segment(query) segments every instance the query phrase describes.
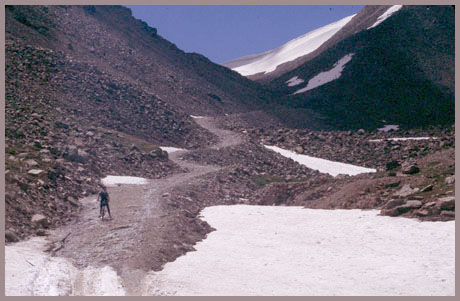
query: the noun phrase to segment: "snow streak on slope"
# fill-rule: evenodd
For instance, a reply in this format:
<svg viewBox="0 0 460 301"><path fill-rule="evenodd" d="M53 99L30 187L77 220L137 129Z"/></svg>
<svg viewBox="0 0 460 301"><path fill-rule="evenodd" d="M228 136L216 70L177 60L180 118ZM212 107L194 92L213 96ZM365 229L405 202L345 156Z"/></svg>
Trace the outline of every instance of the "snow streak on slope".
<svg viewBox="0 0 460 301"><path fill-rule="evenodd" d="M356 175L361 173L365 173L376 172L376 169L362 167L344 163L331 161L325 159L317 158L305 155L301 155L291 151L287 150L274 146L269 146L265 145L265 147L278 153L285 157L290 158L297 162L310 168L316 170L323 173L327 173L333 176L337 176L339 174Z"/></svg>
<svg viewBox="0 0 460 301"><path fill-rule="evenodd" d="M108 186L115 186L119 184L137 184L141 185L144 184L148 184L148 180L144 178L139 177L125 176L116 176L108 175L108 176L102 179L101 181L103 185Z"/></svg>
<svg viewBox="0 0 460 301"><path fill-rule="evenodd" d="M401 9L402 7L402 5L393 5L383 14L377 18L377 21L371 26L366 29L369 29L375 27L381 23L397 11Z"/></svg>
<svg viewBox="0 0 460 301"><path fill-rule="evenodd" d="M295 76L293 77L284 83L287 83L288 86L295 86L300 84L305 81L304 80L299 78L297 77L299 76Z"/></svg>
<svg viewBox="0 0 460 301"><path fill-rule="evenodd" d="M332 69L318 74L309 80L307 86L294 92L293 94L301 93L318 87L334 80L338 79L341 75L345 65L349 62L354 54L352 53L345 56L335 63Z"/></svg>
<svg viewBox="0 0 460 301"><path fill-rule="evenodd" d="M274 71L278 65L298 58L312 52L318 48L329 39L352 19L356 15L352 15L338 21L319 28L289 42L275 49L266 52L258 56L253 55L256 59L253 61L249 59L249 63L232 69L245 76L251 75L262 72L266 73Z"/></svg>

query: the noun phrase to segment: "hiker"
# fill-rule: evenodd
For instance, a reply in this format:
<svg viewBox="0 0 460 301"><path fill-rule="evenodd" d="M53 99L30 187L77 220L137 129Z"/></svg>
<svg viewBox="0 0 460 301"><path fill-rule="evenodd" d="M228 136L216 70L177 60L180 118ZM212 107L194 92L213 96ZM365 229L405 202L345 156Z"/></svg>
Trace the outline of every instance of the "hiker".
<svg viewBox="0 0 460 301"><path fill-rule="evenodd" d="M104 206L107 207L108 215L109 213L109 218L112 219L110 211L109 204L110 198L105 186L101 185L102 190L99 192L98 199L96 200L100 201L100 218L103 219L104 213Z"/></svg>

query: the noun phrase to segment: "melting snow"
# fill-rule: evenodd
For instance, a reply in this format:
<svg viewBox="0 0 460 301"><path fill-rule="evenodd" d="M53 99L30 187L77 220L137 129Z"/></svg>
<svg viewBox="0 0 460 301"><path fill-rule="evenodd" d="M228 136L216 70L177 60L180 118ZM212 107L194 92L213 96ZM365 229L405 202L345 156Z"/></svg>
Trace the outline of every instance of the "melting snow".
<svg viewBox="0 0 460 301"><path fill-rule="evenodd" d="M290 86L295 86L303 82L304 82L304 80L299 78L297 77L299 76L295 76L293 77L284 83L287 83L289 87Z"/></svg>
<svg viewBox="0 0 460 301"><path fill-rule="evenodd" d="M381 23L396 12L401 9L403 5L392 5L387 11L377 18L377 21L371 26L366 29L369 29L375 27Z"/></svg>
<svg viewBox="0 0 460 301"><path fill-rule="evenodd" d="M216 231L209 233L206 239L194 245L196 252L190 252L171 263L167 263L162 271L149 273L143 283L143 294L210 295L342 295L455 295L455 221L443 222L420 222L413 219L378 216L379 210L332 210L306 209L299 207L233 205L207 207L200 214Z"/></svg>
<svg viewBox="0 0 460 301"><path fill-rule="evenodd" d="M265 147L274 151L280 154L285 157L293 159L295 161L312 169L323 173L327 173L333 176L337 176L338 174L355 175L362 173L376 172L376 169L362 167L344 163L331 161L319 158L312 157L305 155L297 154L297 153L274 146L269 146L265 145Z"/></svg>
<svg viewBox="0 0 460 301"><path fill-rule="evenodd" d="M377 139L373 139L368 141L371 142L381 142L386 140L399 141L416 140L424 140L435 139L439 139L435 137L403 137L401 138L393 138Z"/></svg>
<svg viewBox="0 0 460 301"><path fill-rule="evenodd" d="M43 237L34 237L34 238L7 246L5 246L5 295L10 296L64 296L68 295L93 296L126 295L120 280L115 271L108 266L100 268L88 267L81 270L75 267L71 262L64 258L58 257L52 257L44 251L48 242Z"/></svg>
<svg viewBox="0 0 460 301"><path fill-rule="evenodd" d="M170 147L160 146L160 150L161 148L162 150L167 152L170 153L178 151L183 151L184 149L174 147Z"/></svg>
<svg viewBox="0 0 460 301"><path fill-rule="evenodd" d="M148 184L148 180L144 178L139 177L123 176L111 176L109 175L101 180L102 184L106 186L114 186L118 184Z"/></svg>
<svg viewBox="0 0 460 301"><path fill-rule="evenodd" d="M397 130L399 129L399 125L386 125L382 128L380 128L377 130L387 132L391 130Z"/></svg>
<svg viewBox="0 0 460 301"><path fill-rule="evenodd" d="M334 80L338 79L341 75L345 65L349 62L354 54L348 54L335 63L332 69L328 71L322 72L310 79L306 87L300 89L292 94L296 94L308 91L318 87Z"/></svg>
<svg viewBox="0 0 460 301"><path fill-rule="evenodd" d="M262 72L266 73L274 71L278 65L298 58L312 52L318 48L329 39L352 19L356 15L352 15L338 21L319 28L308 33L302 36L290 41L283 45L275 49L263 53L262 56L257 56L256 60L242 66L241 66L232 69L238 72L244 76L246 76Z"/></svg>

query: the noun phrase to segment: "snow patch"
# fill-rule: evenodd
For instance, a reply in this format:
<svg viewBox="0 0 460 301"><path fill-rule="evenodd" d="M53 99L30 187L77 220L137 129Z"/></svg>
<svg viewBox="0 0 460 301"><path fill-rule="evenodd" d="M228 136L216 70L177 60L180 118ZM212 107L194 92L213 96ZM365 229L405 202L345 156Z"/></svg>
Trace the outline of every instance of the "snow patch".
<svg viewBox="0 0 460 301"><path fill-rule="evenodd" d="M331 161L329 160L298 154L294 152L287 150L274 146L270 146L264 145L265 147L278 153L285 157L293 159L295 161L312 169L323 173L327 173L333 176L337 176L339 174L344 174L353 176L361 173L365 173L376 172L376 169L362 167L344 163Z"/></svg>
<svg viewBox="0 0 460 301"><path fill-rule="evenodd" d="M165 265L163 271L148 273L141 286L143 295L287 295L291 296L338 295L387 295L455 295L455 221L443 222L420 222L413 219L379 216L379 210L326 210L297 207L233 205L207 207L201 213L205 221L217 230L208 234L207 238L194 246L196 251L188 253Z"/></svg>
<svg viewBox="0 0 460 301"><path fill-rule="evenodd" d="M352 53L346 55L333 65L332 69L328 71L322 72L310 79L306 87L300 89L293 93L294 94L302 93L313 89L332 81L338 79L341 75L345 65L349 62L354 54Z"/></svg>
<svg viewBox="0 0 460 301"><path fill-rule="evenodd" d="M424 140L435 139L439 139L436 137L404 137L400 138L394 138L376 139L372 139L368 141L371 142L381 142L386 140L397 141L417 140Z"/></svg>
<svg viewBox="0 0 460 301"><path fill-rule="evenodd" d="M174 147L170 147L160 146L160 149L169 153L180 151L186 150L184 149Z"/></svg>
<svg viewBox="0 0 460 301"><path fill-rule="evenodd" d="M274 71L278 65L298 58L312 52L318 48L329 39L352 19L355 15L355 14L335 22L319 28L290 41L276 49L270 50L260 55L251 55L256 57L256 60L244 65L231 69L245 76L262 72L266 73Z"/></svg>
<svg viewBox="0 0 460 301"><path fill-rule="evenodd" d="M304 82L304 80L299 78L297 77L299 76L295 76L293 77L284 83L287 83L288 86L294 86L298 85L303 82Z"/></svg>
<svg viewBox="0 0 460 301"><path fill-rule="evenodd" d="M395 131L399 129L399 125L386 125L382 128L379 128L378 131L382 131L387 132L391 130L395 130Z"/></svg>
<svg viewBox="0 0 460 301"><path fill-rule="evenodd" d="M198 119L205 118L205 116L197 116L191 115L189 116L195 119Z"/></svg>
<svg viewBox="0 0 460 301"><path fill-rule="evenodd" d="M43 237L34 237L29 240L5 246L5 295L10 296L102 296L126 295L120 279L112 268L108 266L100 268L88 267L82 270L75 267L71 262L64 258L58 257L52 257L44 251L48 242Z"/></svg>
<svg viewBox="0 0 460 301"><path fill-rule="evenodd" d="M378 17L376 22L371 26L366 29L368 30L375 27L381 23L392 15L396 12L401 9L403 5L393 5L380 16Z"/></svg>
<svg viewBox="0 0 460 301"><path fill-rule="evenodd" d="M139 177L125 176L113 176L109 175L101 180L102 184L106 186L115 186L119 184L148 184L148 180L144 178Z"/></svg>

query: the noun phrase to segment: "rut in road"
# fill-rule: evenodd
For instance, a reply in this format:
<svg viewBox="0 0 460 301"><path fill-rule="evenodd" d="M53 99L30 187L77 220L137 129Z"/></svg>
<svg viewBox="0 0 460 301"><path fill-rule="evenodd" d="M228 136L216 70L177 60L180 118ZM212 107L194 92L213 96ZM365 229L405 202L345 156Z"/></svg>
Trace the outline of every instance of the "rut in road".
<svg viewBox="0 0 460 301"><path fill-rule="evenodd" d="M154 257L159 252L163 252L169 242L157 239L168 235L167 222L163 222L172 216L170 211L164 209L167 202L168 191L172 191L176 186L193 183L200 176L218 171L223 168L218 166L202 165L185 161L181 159L187 150L174 152L169 154L169 159L189 172L172 175L161 179L150 180L147 185L124 185L107 188L111 198L110 204L113 220L107 221L98 220L99 205L96 201L96 196L91 196L82 200L82 212L74 223L56 230L50 237L51 240L59 241L66 236L64 247L54 252L57 256L70 258L75 265L80 268L88 266L101 267L107 265L112 266L121 277L126 290L128 294L136 294L136 288L147 271L151 270ZM232 146L242 143L243 139L236 133L218 128L215 124L217 120L211 117L204 117L195 120L199 125L213 133L219 138L219 142L210 148L217 149Z"/></svg>

